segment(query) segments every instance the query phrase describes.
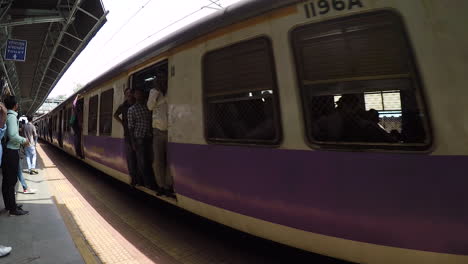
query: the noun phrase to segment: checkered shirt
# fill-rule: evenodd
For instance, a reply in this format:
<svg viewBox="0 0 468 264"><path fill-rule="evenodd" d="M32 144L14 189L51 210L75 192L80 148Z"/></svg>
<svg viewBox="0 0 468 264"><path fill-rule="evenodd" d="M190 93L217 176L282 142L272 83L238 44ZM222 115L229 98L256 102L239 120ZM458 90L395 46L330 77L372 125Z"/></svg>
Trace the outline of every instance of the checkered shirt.
<svg viewBox="0 0 468 264"><path fill-rule="evenodd" d="M133 138L140 138L151 137L152 123L152 119L151 112L147 109L146 105L136 103L128 109L128 126L130 131L133 131Z"/></svg>

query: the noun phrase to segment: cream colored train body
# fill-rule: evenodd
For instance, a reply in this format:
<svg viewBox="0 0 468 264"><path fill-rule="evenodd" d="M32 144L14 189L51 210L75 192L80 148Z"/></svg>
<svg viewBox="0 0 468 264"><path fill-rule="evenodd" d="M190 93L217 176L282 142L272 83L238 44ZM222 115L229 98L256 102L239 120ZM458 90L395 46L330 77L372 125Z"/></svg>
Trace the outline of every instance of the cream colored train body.
<svg viewBox="0 0 468 264"><path fill-rule="evenodd" d="M359 263L468 263L468 179L467 175L468 153L468 30L468 0L437 1L425 0L351 0L271 1L244 1L164 39L123 62L88 85L51 113L37 120L42 137L104 172L126 183L130 182L126 166L122 126L112 119L112 114L124 100L123 92L126 88L147 89L146 81L161 77L168 78L169 124L168 162L178 200L167 200L175 205L220 223L254 235L306 250ZM339 133L320 126L332 115L341 111L351 97L359 101L360 109L347 113L354 121L331 125L345 129ZM376 110L388 137L384 139L355 125L371 108ZM79 124L82 132L78 140L70 121L77 106L82 108Z"/></svg>

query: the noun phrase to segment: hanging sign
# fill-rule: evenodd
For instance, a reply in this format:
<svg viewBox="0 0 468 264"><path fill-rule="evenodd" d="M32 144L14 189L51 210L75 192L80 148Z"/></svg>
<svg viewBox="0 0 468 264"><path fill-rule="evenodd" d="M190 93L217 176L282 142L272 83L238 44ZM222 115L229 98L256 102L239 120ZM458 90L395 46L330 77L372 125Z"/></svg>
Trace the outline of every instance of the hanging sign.
<svg viewBox="0 0 468 264"><path fill-rule="evenodd" d="M7 42L5 52L5 60L21 61L24 62L26 58L26 54L27 42L28 41L24 40L8 39Z"/></svg>

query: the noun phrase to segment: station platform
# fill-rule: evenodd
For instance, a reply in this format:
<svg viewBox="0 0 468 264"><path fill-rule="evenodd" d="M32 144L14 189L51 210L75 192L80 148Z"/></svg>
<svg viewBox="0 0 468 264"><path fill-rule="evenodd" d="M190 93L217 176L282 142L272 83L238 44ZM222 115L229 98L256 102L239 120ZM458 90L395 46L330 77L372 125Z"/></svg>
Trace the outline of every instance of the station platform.
<svg viewBox="0 0 468 264"><path fill-rule="evenodd" d="M45 174L44 165L40 160L39 164L39 175L31 175L23 171L23 175L29 188L36 189L36 193L32 194L23 194L23 190L20 183L17 184L17 203L23 205L23 209L29 211L29 215L21 216L9 216L8 212L4 209L3 197L0 196L0 231L0 245L9 246L13 248L12 252L7 256L0 258L0 263L10 264L25 263L37 264L38 263L56 263L79 264L84 263L82 256L78 251L66 226L59 212L56 202L56 197L51 193L47 183L50 179ZM25 160L22 160L22 167L27 168ZM3 177L0 172L0 179Z"/></svg>
<svg viewBox="0 0 468 264"><path fill-rule="evenodd" d="M98 209L99 205L92 202L92 198L87 196L80 187L76 188L73 184L80 184L71 180L72 170L79 174L80 170L67 167L68 164L55 164L39 145L37 151L37 167L39 174L31 175L23 169L23 175L29 188L37 189L35 194L24 194L20 182L17 183L17 203L23 205L23 209L29 211L29 215L19 216L9 216L8 212L3 208L3 197L1 197L0 205L3 210L0 213L0 245L9 246L13 248L12 252L7 256L0 258L0 264L72 264L123 263L127 264L148 263L155 263L137 249L120 234ZM83 167L84 163L74 159L70 161L78 163L78 167ZM22 160L22 168L27 167L25 160ZM51 145L45 145L50 150L56 150ZM160 262L170 264L175 263L167 260Z"/></svg>

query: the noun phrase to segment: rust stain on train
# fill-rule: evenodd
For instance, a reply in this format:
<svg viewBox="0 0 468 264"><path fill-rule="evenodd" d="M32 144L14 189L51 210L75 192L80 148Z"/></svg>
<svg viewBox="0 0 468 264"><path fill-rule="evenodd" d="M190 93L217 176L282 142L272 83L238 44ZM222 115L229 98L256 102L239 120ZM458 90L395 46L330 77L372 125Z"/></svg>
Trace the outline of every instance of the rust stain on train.
<svg viewBox="0 0 468 264"><path fill-rule="evenodd" d="M91 151L95 153L104 154L105 152L104 148L95 147L91 147Z"/></svg>

